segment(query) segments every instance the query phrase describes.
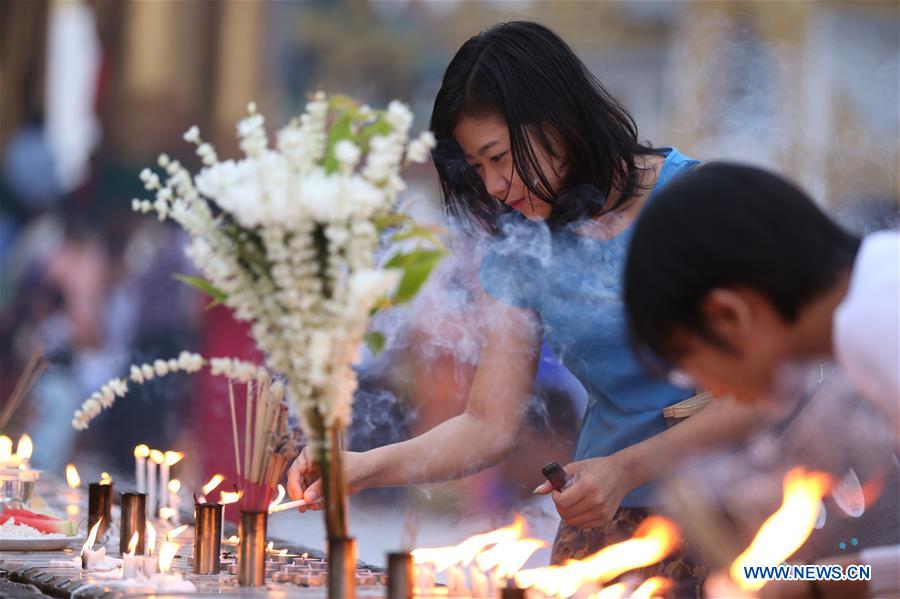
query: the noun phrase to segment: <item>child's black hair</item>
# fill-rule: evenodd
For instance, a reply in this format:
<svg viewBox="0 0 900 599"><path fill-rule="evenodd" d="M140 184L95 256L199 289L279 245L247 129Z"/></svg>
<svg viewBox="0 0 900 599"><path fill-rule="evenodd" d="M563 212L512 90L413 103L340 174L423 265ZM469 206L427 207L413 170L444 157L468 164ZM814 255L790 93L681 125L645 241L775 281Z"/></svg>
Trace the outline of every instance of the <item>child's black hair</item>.
<svg viewBox="0 0 900 599"><path fill-rule="evenodd" d="M640 353L648 349L664 360L676 361L678 350L672 344L672 332L680 328L714 341L700 311L703 300L712 289L724 287L747 287L766 295L785 322L793 322L801 309L819 294L833 285L841 273L851 268L861 240L840 228L801 189L778 175L750 166L711 162L681 176L659 191L642 211L635 226L625 268L624 295L632 336Z"/></svg>

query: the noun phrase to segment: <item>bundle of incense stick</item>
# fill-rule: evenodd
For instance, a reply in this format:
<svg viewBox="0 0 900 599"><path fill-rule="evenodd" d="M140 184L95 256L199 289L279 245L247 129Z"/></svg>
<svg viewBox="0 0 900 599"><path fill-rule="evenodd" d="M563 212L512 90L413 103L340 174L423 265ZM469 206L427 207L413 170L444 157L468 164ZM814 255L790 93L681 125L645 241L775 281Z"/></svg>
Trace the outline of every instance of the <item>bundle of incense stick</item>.
<svg viewBox="0 0 900 599"><path fill-rule="evenodd" d="M245 511L265 511L272 500L279 482L288 466L296 455L295 445L287 427L288 409L284 399L283 387L279 383L251 382L247 383L243 452L243 465L241 457L233 382L229 382L229 404L231 416L236 468L240 482L240 510Z"/></svg>
<svg viewBox="0 0 900 599"><path fill-rule="evenodd" d="M27 396L35 383L47 367L47 363L43 358L43 349L39 348L32 353L0 415L0 429L5 428L20 405Z"/></svg>

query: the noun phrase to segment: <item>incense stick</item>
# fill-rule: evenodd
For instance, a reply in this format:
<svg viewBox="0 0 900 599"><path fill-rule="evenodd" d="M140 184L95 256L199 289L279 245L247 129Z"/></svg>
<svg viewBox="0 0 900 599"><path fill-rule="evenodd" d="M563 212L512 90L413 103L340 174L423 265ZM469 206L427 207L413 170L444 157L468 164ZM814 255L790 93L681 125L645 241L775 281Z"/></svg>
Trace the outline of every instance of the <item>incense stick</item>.
<svg viewBox="0 0 900 599"><path fill-rule="evenodd" d="M244 464L245 477L250 477L250 456L252 440L251 437L251 427L253 403L253 385L252 381L248 381L247 386L246 416L245 425Z"/></svg>
<svg viewBox="0 0 900 599"><path fill-rule="evenodd" d="M47 367L47 363L43 359L43 349L39 347L31 355L18 380L0 417L0 429L4 428L18 408L22 402L28 395L36 381Z"/></svg>
<svg viewBox="0 0 900 599"><path fill-rule="evenodd" d="M239 479L241 475L240 454L236 418L235 403L232 381L229 378L228 385L230 410L233 436L235 459L236 469Z"/></svg>

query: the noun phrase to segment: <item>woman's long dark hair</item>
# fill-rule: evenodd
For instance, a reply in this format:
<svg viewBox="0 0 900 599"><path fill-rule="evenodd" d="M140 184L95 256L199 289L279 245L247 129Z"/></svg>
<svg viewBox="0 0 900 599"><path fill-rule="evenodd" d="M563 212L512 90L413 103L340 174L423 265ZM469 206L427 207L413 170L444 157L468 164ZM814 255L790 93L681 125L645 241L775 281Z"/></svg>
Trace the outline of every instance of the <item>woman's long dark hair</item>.
<svg viewBox="0 0 900 599"><path fill-rule="evenodd" d="M430 127L439 141L432 155L440 178L447 213L464 221L473 220L489 231L496 231L497 216L511 209L489 196L480 177L466 161L452 133L462 116L502 115L509 129L511 155L518 174L533 196L553 205L548 224L555 227L600 215L614 183L621 196L607 209L615 210L628 204L640 187L640 169L635 162L635 155L655 153L652 148L638 141L637 127L627 110L609 93L560 37L543 25L531 22L510 22L496 25L465 41L448 66L434 104ZM538 156L529 137L549 156L563 160L562 185L555 191L538 164ZM558 132L564 145L565 157L555 155L543 126Z"/></svg>

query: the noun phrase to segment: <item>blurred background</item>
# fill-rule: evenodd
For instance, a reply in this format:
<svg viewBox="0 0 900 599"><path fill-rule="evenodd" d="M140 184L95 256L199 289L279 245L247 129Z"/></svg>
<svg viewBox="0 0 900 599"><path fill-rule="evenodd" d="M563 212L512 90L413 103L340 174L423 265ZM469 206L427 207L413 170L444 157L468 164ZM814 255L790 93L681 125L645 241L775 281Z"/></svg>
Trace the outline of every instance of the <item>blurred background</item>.
<svg viewBox="0 0 900 599"><path fill-rule="evenodd" d="M415 130L427 127L431 105L447 64L463 41L494 22L517 19L539 20L557 31L633 114L642 138L702 159L729 158L770 166L800 182L824 207L859 232L897 225L900 195L900 5L892 1L786 2L370 0L347 1L1 0L0 5L0 199L0 400L6 399L32 350L41 344L51 366L3 433L15 437L26 430L36 439L35 465L56 473L73 460L93 479L102 469L128 476L135 444L187 452L175 473L191 488L229 467L219 454L229 438L227 408L219 381L172 377L137 388L80 434L70 426L71 415L81 402L110 377L123 375L130 363L177 356L179 350L259 358L245 332L222 307L206 311L204 299L170 277L190 270L176 228L130 212L131 198L144 196L137 174L163 151L195 169L198 161L180 135L195 123L223 157L237 155L234 124L256 100L272 131L300 111L309 93L318 90L349 94L378 107L397 97L410 103L416 115ZM477 359L476 317L468 309L472 274L461 259L448 261L415 306L390 320L390 349L363 369L350 446L359 450L421 432L462 409ZM375 511L355 510L353 527L362 538L369 522L385 523L378 510L399 503L445 516L432 530L469 514L489 518L519 504L540 479L540 466L554 458L566 463L584 405L584 391L547 355L517 458L467 481L402 492L378 491L355 501ZM417 217L438 222L442 218L433 167L427 164L408 174ZM307 534L312 545L322 538L319 516L284 514L274 533ZM556 528L551 505L546 535ZM420 526L420 541L427 542L429 526Z"/></svg>

